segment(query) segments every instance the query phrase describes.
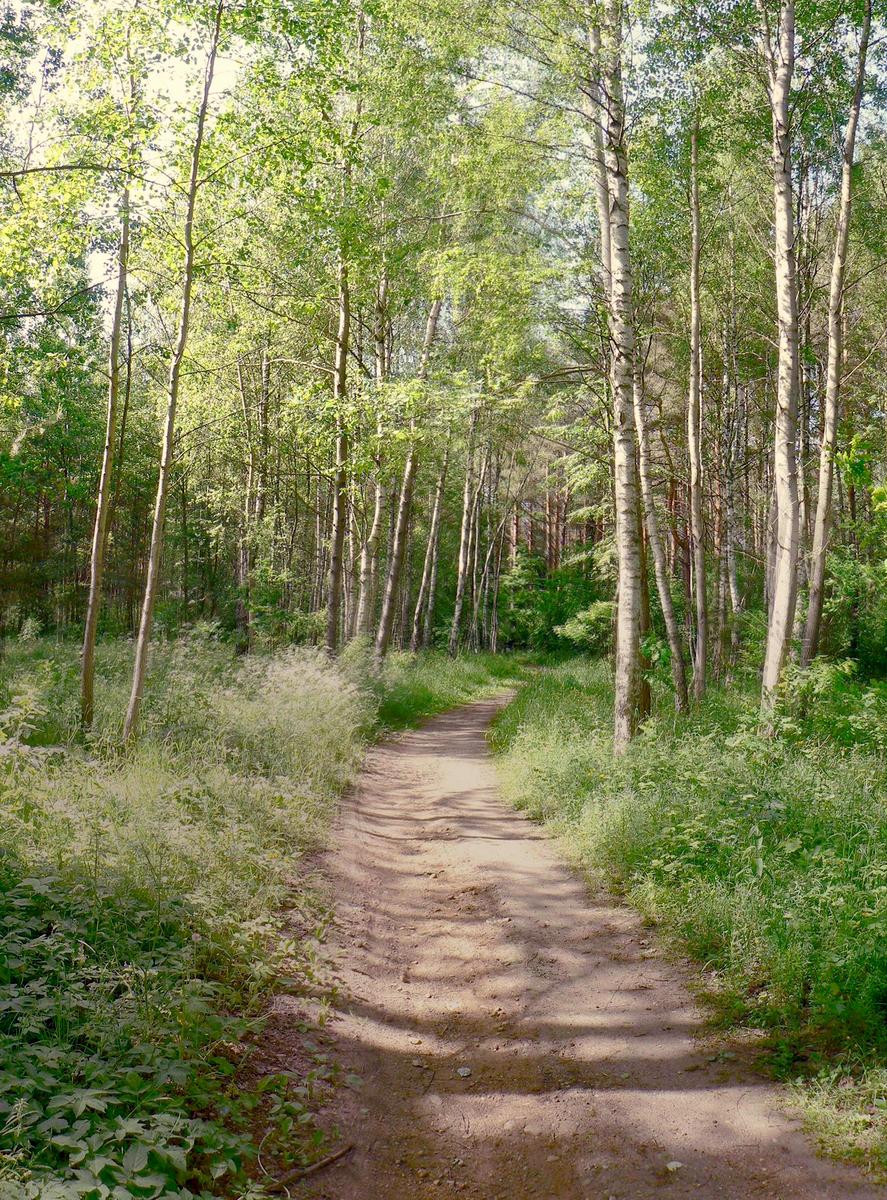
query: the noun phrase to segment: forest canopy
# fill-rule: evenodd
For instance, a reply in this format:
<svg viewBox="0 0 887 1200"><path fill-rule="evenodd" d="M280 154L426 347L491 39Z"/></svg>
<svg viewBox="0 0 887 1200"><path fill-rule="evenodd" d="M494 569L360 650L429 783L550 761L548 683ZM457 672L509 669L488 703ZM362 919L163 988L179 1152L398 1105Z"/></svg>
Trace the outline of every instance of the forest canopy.
<svg viewBox="0 0 887 1200"><path fill-rule="evenodd" d="M753 613L764 612L763 720L794 644L804 665L824 650L877 674L885 668L885 378L883 32L873 3L653 5L398 0L211 4L143 1L6 6L0 135L0 267L3 388L0 512L4 630L75 630L85 622L83 720L91 721L93 648L97 634L135 634L138 654L125 731L135 729L151 637L207 621L249 646L322 640L331 652L357 636L387 646L509 647L607 643L607 612L614 631L617 745L624 746L646 711L644 675L653 660L670 666L679 710L734 661Z"/></svg>

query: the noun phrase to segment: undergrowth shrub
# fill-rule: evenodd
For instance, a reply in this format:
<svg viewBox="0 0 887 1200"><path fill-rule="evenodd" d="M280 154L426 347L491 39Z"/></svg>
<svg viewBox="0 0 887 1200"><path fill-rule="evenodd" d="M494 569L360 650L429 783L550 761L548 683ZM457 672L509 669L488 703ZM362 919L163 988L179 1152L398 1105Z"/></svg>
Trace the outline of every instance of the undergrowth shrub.
<svg viewBox="0 0 887 1200"><path fill-rule="evenodd" d="M263 993L299 951L278 936L281 906L291 899L300 857L321 843L332 802L355 771L373 701L316 651L291 651L273 659L239 660L210 638L156 644L141 741L124 756L114 752L130 664L128 646L102 645L97 733L85 744L76 738L77 666L74 650L43 645L31 655L10 652L4 670L5 706L0 722L0 916L4 929L0 977L0 1183L11 1197L179 1197L222 1194L226 1179L240 1178L250 1156L249 1119L262 1096L247 1096L233 1083L243 1037ZM291 1138L291 1157L310 1155L316 1134L307 1124L304 1137ZM308 920L323 920L318 901L298 890ZM309 1108L282 1083L285 1111Z"/></svg>
<svg viewBox="0 0 887 1200"><path fill-rule="evenodd" d="M757 733L757 694L752 680L713 692L690 717L676 718L663 696L660 716L650 721L620 760L612 758L612 685L607 664L577 661L537 677L497 721L494 738L508 795L535 817L555 822L586 867L622 892L704 964L709 984L726 1017L769 1029L779 1069L790 1074L865 1059L869 1068L867 1089L887 1058L887 762L883 754L887 712L883 688L861 687L846 668L818 666L809 676L790 675L778 714L778 736L766 740ZM886 1105L866 1112L865 1154L887 1164ZM854 1072L839 1068L842 1079Z"/></svg>
<svg viewBox="0 0 887 1200"><path fill-rule="evenodd" d="M353 776L368 736L468 699L512 677L515 669L495 659L393 656L377 676L364 650L353 649L334 665L319 650L295 649L240 659L209 628L154 645L139 741L124 754L117 749L131 671L131 644L117 639L99 643L96 730L85 740L78 732L78 647L45 639L8 643L0 667L0 1195L4 1200L162 1200L262 1194L245 1173L256 1152L252 1134L260 1114L268 1152L287 1164L316 1158L323 1138L311 1115L331 1070L321 1059L299 1078L273 1076L246 1087L239 1069L268 991L290 974L298 987L311 982L315 968L310 939L298 944L281 936L284 908L309 933L327 922L325 907L310 885L305 856L323 843L334 801Z"/></svg>

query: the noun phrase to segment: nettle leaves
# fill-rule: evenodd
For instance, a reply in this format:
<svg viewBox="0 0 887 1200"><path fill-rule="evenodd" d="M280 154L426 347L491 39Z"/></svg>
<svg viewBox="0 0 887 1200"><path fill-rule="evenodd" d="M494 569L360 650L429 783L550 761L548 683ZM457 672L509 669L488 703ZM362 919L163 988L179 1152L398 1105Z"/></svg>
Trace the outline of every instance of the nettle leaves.
<svg viewBox="0 0 887 1200"><path fill-rule="evenodd" d="M184 906L96 890L94 883L53 874L17 878L15 864L7 863L0 889L0 924L4 942L0 963L0 1146L7 1159L29 1163L33 1181L18 1184L17 1196L160 1198L191 1196L185 1182L238 1171L245 1149L239 1136L189 1114L194 1053L224 1030L224 1022L204 1017L212 1008L212 990L192 979L193 944Z"/></svg>

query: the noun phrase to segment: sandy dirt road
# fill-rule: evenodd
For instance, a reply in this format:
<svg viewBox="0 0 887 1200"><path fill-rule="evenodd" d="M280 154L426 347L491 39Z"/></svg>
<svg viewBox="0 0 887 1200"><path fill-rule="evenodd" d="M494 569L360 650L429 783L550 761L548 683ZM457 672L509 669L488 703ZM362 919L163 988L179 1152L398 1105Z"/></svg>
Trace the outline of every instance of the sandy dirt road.
<svg viewBox="0 0 887 1200"><path fill-rule="evenodd" d="M689 997L681 968L658 955L636 914L606 898L591 897L542 830L506 806L501 799L485 736L497 703L483 701L436 718L419 730L372 750L359 785L345 803L328 867L338 913L332 951L343 994L332 1030L336 1056L365 1082L360 1090L338 1089L333 1120L355 1147L345 1158L290 1191L301 1200L447 1200L460 1196L495 1200L643 1200L648 1197L795 1200L883 1200L887 1193L852 1170L818 1159L796 1125L780 1112L775 1089L740 1061L711 1061L711 1049L698 1041L700 1017Z"/></svg>

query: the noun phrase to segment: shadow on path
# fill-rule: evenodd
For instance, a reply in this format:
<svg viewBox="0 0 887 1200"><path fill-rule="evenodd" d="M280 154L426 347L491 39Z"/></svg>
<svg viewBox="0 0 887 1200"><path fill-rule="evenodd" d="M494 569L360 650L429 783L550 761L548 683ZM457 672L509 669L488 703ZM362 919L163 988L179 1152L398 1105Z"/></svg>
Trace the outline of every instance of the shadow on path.
<svg viewBox="0 0 887 1200"><path fill-rule="evenodd" d="M371 753L359 786L345 802L328 868L338 911L332 950L343 997L333 1028L337 1058L364 1081L361 1090L339 1089L330 1119L355 1146L352 1154L291 1193L306 1200L418 1200L467 1196L493 1200L644 1200L649 1197L796 1200L874 1200L887 1194L849 1169L818 1159L793 1122L779 1112L777 1092L742 1062L718 1062L697 1038L700 1023L679 968L651 949L637 915L607 898L593 897L563 863L543 831L502 804L485 736L497 704L483 701L449 713ZM290 1000L281 996L275 1017L285 1023Z"/></svg>

